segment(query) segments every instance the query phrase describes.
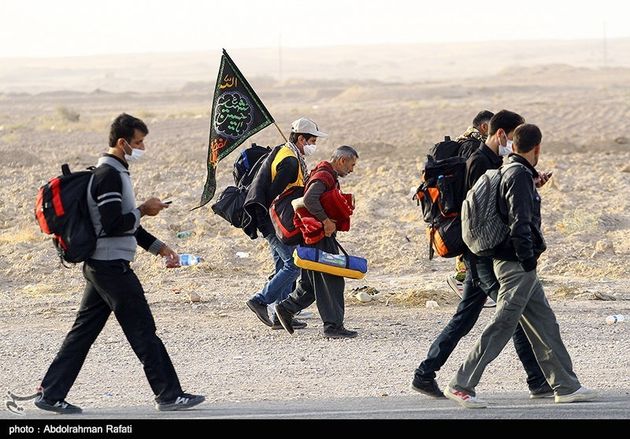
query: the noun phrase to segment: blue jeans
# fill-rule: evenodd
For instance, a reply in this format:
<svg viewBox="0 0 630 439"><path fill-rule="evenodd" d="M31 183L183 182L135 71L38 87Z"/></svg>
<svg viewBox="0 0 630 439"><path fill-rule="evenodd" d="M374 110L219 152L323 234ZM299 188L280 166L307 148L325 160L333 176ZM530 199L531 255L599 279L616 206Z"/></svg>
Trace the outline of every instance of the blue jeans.
<svg viewBox="0 0 630 439"><path fill-rule="evenodd" d="M260 292L254 296L254 300L262 304L269 305L286 299L292 291L293 284L298 278L300 271L293 261L293 252L296 246L289 246L283 243L277 238L275 234L271 234L265 238L269 243L271 253L275 263L276 271L275 275L268 281Z"/></svg>
<svg viewBox="0 0 630 439"><path fill-rule="evenodd" d="M499 285L493 270L493 258L479 257L469 254L465 254L464 259L467 269L462 297L455 313L449 322L430 347L427 357L415 371L415 379L420 380L432 379L436 377L436 372L443 366L461 338L468 334L477 321L485 303L488 294L496 302ZM530 343L519 323L514 333L513 339L517 354L522 363L527 374L527 382L530 389L534 390L545 384L546 380L537 362Z"/></svg>

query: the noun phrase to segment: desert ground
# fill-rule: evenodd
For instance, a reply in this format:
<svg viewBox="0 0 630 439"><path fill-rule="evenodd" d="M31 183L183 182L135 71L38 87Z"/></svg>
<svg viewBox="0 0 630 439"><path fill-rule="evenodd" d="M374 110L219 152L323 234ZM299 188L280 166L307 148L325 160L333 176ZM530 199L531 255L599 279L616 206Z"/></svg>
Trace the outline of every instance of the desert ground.
<svg viewBox="0 0 630 439"><path fill-rule="evenodd" d="M427 149L446 135L458 136L480 109L516 111L543 130L543 150L539 169L555 171L552 179L542 190L544 232L548 246L539 263L539 272L582 384L602 391L630 391L629 322L607 325L604 318L612 314L630 315L630 126L630 66L600 66L593 62L560 63L533 48L538 63L506 65L499 69L475 68L457 73L396 78L391 69L382 79L352 75L356 64L345 65L347 75L293 76L278 80L242 69L286 135L292 120L307 115L331 136L323 140L308 166L326 158L337 145L354 145L361 156L353 174L342 181L343 190L354 194L357 204L350 232L338 236L347 251L368 258L370 271L364 279L346 281L346 327L360 331L354 340L327 340L321 336L321 322L313 304L307 328L292 335L264 327L244 304L273 270L265 240L252 240L211 212L210 205L196 210L205 179L210 107L216 69L209 70L205 81L156 83L146 89L109 77L108 84L73 75L73 70L48 59L49 81L34 68L20 80L17 69L0 77L0 305L0 392L33 393L74 320L84 285L80 266L61 268L49 238L40 232L33 215L36 190L68 162L74 170L91 166L106 149L110 120L123 111L144 119L150 130L145 158L131 167L138 203L153 195L174 203L157 217L144 217L143 226L182 253L193 253L206 259L197 266L166 270L162 261L140 249L133 267L143 283L162 338L187 391L205 394L210 402L225 402L361 396L386 397L414 393L408 389L415 369L454 310L458 299L444 281L455 265L453 259L429 259L420 211L411 197L418 185ZM94 408L151 404L152 396L141 366L112 317L91 351L68 400L80 406ZM520 390L527 398L525 377L511 344L488 368L477 391L492 403L492 394ZM491 317L494 309L485 309L472 333L464 338L438 376L440 386L447 383ZM277 145L283 140L273 125L253 136L245 144ZM230 183L234 153L219 164L218 191ZM360 303L354 296L361 286L377 293L369 303ZM442 52L439 69L448 70L447 56ZM176 238L178 231L192 231L190 238ZM435 300L440 308L426 308L427 300ZM418 404L431 404L430 400L418 394ZM405 63L399 60L397 71L405 71ZM413 72L423 71L414 59Z"/></svg>

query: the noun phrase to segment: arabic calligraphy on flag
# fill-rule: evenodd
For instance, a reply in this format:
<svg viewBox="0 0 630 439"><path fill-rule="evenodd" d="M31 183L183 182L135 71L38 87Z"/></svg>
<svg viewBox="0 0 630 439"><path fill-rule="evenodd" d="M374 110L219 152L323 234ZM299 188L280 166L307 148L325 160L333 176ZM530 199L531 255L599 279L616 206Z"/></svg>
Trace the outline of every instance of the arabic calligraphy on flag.
<svg viewBox="0 0 630 439"><path fill-rule="evenodd" d="M199 207L208 203L214 196L216 189L216 172L217 164L252 135L274 122L273 118L227 53L224 49L215 88L210 123L210 131L207 166L208 172Z"/></svg>

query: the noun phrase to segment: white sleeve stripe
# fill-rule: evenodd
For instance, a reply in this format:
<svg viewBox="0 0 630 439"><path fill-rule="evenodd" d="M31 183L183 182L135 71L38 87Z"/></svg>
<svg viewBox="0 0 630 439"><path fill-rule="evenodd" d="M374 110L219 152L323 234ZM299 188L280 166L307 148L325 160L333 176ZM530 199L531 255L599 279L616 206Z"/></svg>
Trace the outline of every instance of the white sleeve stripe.
<svg viewBox="0 0 630 439"><path fill-rule="evenodd" d="M97 199L100 200L106 197L115 195L119 197L122 197L122 193L118 192L109 192L98 196Z"/></svg>
<svg viewBox="0 0 630 439"><path fill-rule="evenodd" d="M118 198L114 199L109 199L101 202L97 204L97 207L100 207L108 203L115 202L122 203L122 199Z"/></svg>

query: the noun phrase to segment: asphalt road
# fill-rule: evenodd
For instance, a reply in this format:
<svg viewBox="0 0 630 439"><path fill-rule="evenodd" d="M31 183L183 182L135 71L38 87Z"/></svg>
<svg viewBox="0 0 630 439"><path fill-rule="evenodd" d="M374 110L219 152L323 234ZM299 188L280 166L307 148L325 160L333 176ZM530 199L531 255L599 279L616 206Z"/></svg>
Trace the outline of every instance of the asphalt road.
<svg viewBox="0 0 630 439"><path fill-rule="evenodd" d="M246 419L252 420L269 419L279 420L312 419L515 419L630 419L630 390L603 394L599 400L591 402L564 404L554 404L553 399L529 400L526 392L509 392L497 394L479 395L490 404L486 409L463 409L450 400L435 400L420 395L371 398L265 401L214 404L206 402L190 410L175 412L158 412L151 405L115 408L97 408L83 407L84 413L80 415L62 416L36 409L30 401L19 403L25 416L16 415L6 410L0 412L0 418L7 420L25 421L31 419L57 421L65 419L78 421L92 419Z"/></svg>

